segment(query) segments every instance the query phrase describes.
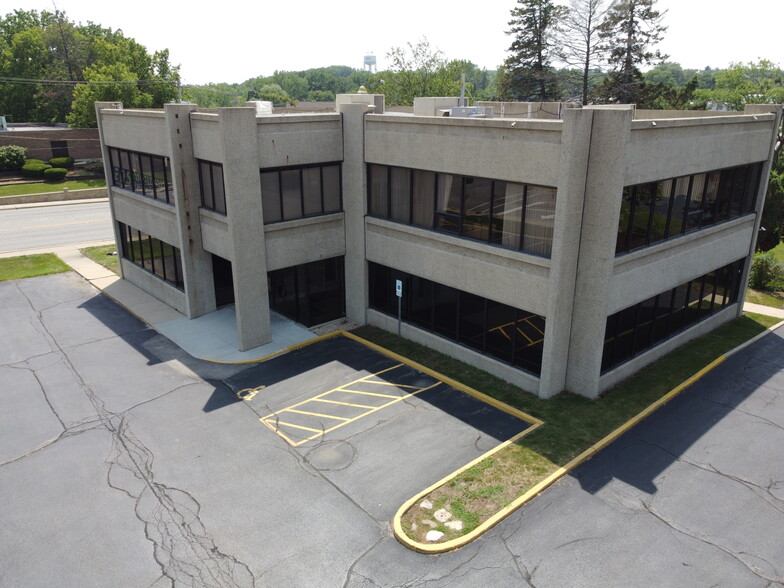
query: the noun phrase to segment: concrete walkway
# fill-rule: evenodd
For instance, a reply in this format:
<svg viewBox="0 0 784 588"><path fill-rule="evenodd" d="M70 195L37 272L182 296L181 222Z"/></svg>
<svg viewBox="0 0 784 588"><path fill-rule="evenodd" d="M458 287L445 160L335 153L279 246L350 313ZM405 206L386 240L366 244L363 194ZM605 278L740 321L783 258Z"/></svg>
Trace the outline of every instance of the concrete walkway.
<svg viewBox="0 0 784 588"><path fill-rule="evenodd" d="M79 244L46 249L57 255L75 271L113 300L196 358L224 362L235 362L254 361L275 354L296 344L317 337L309 329L275 313L271 313L272 342L243 352L238 350L238 340L234 307L227 306L195 319L189 319L128 281L122 279L110 270L88 258L79 251Z"/></svg>
<svg viewBox="0 0 784 588"><path fill-rule="evenodd" d="M768 306L756 304L755 303L745 302L743 307L744 311L753 313L762 314L767 316L771 316L784 319L784 310Z"/></svg>

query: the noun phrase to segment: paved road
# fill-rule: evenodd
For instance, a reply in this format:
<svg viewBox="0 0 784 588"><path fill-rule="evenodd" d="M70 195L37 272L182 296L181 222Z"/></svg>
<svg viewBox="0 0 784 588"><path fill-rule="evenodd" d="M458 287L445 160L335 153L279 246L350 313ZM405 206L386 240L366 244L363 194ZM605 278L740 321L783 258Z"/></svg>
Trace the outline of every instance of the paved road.
<svg viewBox="0 0 784 588"><path fill-rule="evenodd" d="M602 453L468 547L438 557L407 551L393 537L384 517L396 507L402 475L379 460L362 462L367 443L359 435L351 439L358 468L336 469L327 445L323 456L295 449L261 423L251 403L238 401L224 382L241 383L248 367L196 361L99 294L72 273L0 284L0 320L5 327L0 350L0 586L319 586L558 586L767 586L784 584L784 398L784 332L773 333L731 359ZM403 411L372 426L392 434L387 453L431 454L408 440L422 428ZM312 372L298 370L281 358L275 386L296 395L314 385ZM473 445L473 438L444 437L449 452Z"/></svg>
<svg viewBox="0 0 784 588"><path fill-rule="evenodd" d="M114 238L108 202L79 204L64 204L16 208L0 208L0 253L76 243L110 240Z"/></svg>

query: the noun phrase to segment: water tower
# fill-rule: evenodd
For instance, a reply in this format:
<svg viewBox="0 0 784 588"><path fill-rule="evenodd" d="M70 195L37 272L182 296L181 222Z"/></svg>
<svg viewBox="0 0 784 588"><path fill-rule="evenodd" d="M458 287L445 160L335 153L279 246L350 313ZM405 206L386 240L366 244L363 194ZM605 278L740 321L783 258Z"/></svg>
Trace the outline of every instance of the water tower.
<svg viewBox="0 0 784 588"><path fill-rule="evenodd" d="M371 73L376 73L376 56L372 54L368 54L364 56L364 69Z"/></svg>

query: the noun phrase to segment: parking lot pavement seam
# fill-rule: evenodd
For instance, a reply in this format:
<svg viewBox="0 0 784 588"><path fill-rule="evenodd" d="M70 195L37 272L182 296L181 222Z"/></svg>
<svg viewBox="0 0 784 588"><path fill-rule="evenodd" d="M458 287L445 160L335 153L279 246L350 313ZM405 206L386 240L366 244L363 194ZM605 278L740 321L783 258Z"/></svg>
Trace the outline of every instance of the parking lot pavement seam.
<svg viewBox="0 0 784 588"><path fill-rule="evenodd" d="M421 498L487 457L546 423L542 422L526 430L435 483L404 503L397 512L392 521L395 537L405 546L420 553L433 554L443 553L457 549L475 540L578 466L589 459L641 421L664 405L726 360L729 355L736 353L744 344L713 361L587 449L482 523L472 531L461 537L441 543L422 543L409 538L402 527L402 518L406 511ZM759 336L766 335L773 331L769 330Z"/></svg>

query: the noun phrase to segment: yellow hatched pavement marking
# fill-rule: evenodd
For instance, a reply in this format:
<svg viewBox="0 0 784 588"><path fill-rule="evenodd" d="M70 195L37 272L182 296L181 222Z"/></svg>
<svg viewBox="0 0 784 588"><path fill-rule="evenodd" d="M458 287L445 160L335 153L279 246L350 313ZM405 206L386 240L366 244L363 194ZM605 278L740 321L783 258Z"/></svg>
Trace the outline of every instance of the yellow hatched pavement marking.
<svg viewBox="0 0 784 588"><path fill-rule="evenodd" d="M261 418L260 421L291 445L296 447L369 415L391 405L431 389L442 383L439 379L427 387L420 387L405 385L398 386L402 388L412 389L412 392L400 396L381 394L351 389L347 388L361 383L376 384L381 383L370 379L404 366L403 362L391 367L358 379ZM319 402L353 407L363 409L363 413L352 418L348 418L297 409L310 402ZM290 423L280 420L280 416L288 412L311 416L341 420L341 422L331 427L322 429L316 429ZM392 400L379 406L371 406L344 402L323 398L331 394L340 392L344 393L387 398ZM280 430L281 426L315 433L304 439L297 441L293 440ZM392 383L384 382L383 385L396 385Z"/></svg>

